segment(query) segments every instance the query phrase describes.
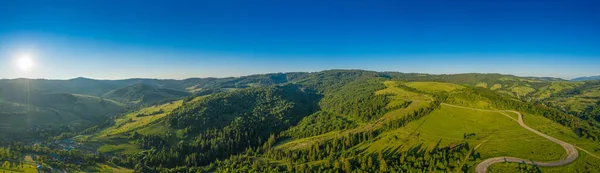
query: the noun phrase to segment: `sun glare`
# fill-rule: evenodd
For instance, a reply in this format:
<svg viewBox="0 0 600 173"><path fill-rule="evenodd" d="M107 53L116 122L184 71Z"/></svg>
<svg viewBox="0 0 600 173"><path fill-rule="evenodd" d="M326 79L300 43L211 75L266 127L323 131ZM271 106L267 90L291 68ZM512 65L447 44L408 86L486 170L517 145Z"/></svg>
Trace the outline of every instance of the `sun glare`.
<svg viewBox="0 0 600 173"><path fill-rule="evenodd" d="M18 58L16 62L17 67L21 70L25 71L29 71L34 65L34 63L30 55L23 55L19 57Z"/></svg>

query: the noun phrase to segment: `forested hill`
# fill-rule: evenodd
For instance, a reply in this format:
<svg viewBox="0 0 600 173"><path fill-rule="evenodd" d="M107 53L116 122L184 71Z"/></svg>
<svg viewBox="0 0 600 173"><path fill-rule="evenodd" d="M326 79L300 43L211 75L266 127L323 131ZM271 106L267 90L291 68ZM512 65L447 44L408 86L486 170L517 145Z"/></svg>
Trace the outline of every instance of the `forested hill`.
<svg viewBox="0 0 600 173"><path fill-rule="evenodd" d="M190 95L190 93L183 91L176 90L172 89L162 88L155 86L144 84L140 83L110 91L102 96L114 100L124 103L131 104L143 104L143 105L160 102L161 101L179 99Z"/></svg>
<svg viewBox="0 0 600 173"><path fill-rule="evenodd" d="M538 102L586 119L600 119L596 114L600 96L593 86L598 86L594 81L578 82L573 82L552 78L536 78L497 74L479 74L475 73L443 75L438 75L392 72L380 72L357 70L328 70L326 71L308 73L304 72L263 74L225 78L193 78L182 80L143 79L109 80L97 80L85 78L78 78L67 80L22 79L0 80L0 102L5 102L5 105L27 104L28 98L30 104L39 103L37 95L45 95L58 93L73 94L86 98L96 97L100 100L105 100L132 109L174 99L179 99L189 95L205 95L214 93L231 91L244 88L263 87L296 84L308 89L314 90L324 96L322 107L338 114L349 113L339 107L341 103L327 101L332 97L354 97L351 95L335 94L341 90L356 90L356 92L366 92L367 89L374 90L382 87L381 85L359 84L358 80L373 82L372 80L425 81L431 81L451 83L492 90L521 100ZM361 105L357 103L352 103L365 109L358 109L358 111L368 111L369 115L361 118L377 117L382 112L380 108L369 105ZM354 89L351 85L362 85L366 89L358 90ZM103 114L112 116L121 112L119 110ZM41 113L40 116L52 116L48 113ZM31 127L46 124L30 124ZM53 108L53 106L37 105ZM352 99L346 99L343 101L352 101ZM345 85L355 82L349 86ZM49 103L54 101L45 101Z"/></svg>
<svg viewBox="0 0 600 173"><path fill-rule="evenodd" d="M550 78L535 78L496 74L472 74L436 75L355 70L330 70L310 73L281 73L245 76L236 78L203 78L180 80L135 79L112 81L101 81L79 78L77 82L30 80L30 90L19 88L26 80L0 80L3 107L14 107L25 104L23 94L34 93L39 96L29 104L39 105L49 110L60 108L71 111L86 122L97 121L64 131L59 128L51 133L44 133L47 139L71 139L85 146L86 151L64 152L60 147L40 154L58 153L62 157L73 158L73 153L94 151L85 157L59 162L48 159L55 167L65 167L67 171L80 171L99 163L129 168L137 172L415 172L423 171L438 172L473 172L475 165L485 159L504 155L546 161L559 160L563 155L560 146L542 139L519 126L513 113L500 110L514 110L524 114L525 123L543 132L592 152L564 170L593 171L600 165L592 155L600 154L600 129L598 111L600 84L592 81L573 82ZM528 165L503 165L507 168L490 167L498 172L535 171L545 168ZM117 108L126 112L104 110L89 106L75 111L58 103L73 105L81 103ZM83 113L83 109L112 115L97 120ZM597 102L572 104L583 98ZM96 90L85 82L103 84ZM26 147L12 147L27 152L36 152ZM84 92L88 95L55 91ZM51 114L39 114L38 117L49 117ZM126 108L130 104L143 106ZM0 114L5 121L9 116Z"/></svg>
<svg viewBox="0 0 600 173"><path fill-rule="evenodd" d="M314 87L322 87L317 89L325 89L335 85L327 86L333 83L344 83L351 79L363 77L380 77L408 81L436 81L482 87L503 91L516 96L544 97L555 91L570 87L579 83L554 78L520 77L510 75L494 74L481 74L475 73L443 75L438 75L392 72L380 72L357 70L329 70L325 71L309 73L301 72L264 74L225 78L193 78L181 80L147 79L105 80L98 80L83 78L77 78L68 80L22 79L6 79L0 80L0 84L1 88L17 86L23 90L27 83L31 91L68 93L88 95L101 97L111 91L130 86L141 84L154 87L181 91L185 91L193 93L212 89L256 87L278 85L292 83L307 83L318 81L323 83L312 83Z"/></svg>

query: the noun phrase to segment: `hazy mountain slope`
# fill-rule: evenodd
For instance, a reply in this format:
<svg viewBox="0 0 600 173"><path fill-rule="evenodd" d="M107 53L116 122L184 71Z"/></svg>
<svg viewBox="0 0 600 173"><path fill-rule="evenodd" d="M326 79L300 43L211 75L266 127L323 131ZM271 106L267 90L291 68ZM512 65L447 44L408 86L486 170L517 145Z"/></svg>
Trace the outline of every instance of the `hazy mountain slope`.
<svg viewBox="0 0 600 173"><path fill-rule="evenodd" d="M50 93L67 93L89 95L96 96L100 96L105 93L121 86L105 81L83 78L76 78L69 80L56 80L34 79L20 79L0 80L0 89L7 89L5 90L13 89L17 89L23 91L37 92Z"/></svg>
<svg viewBox="0 0 600 173"><path fill-rule="evenodd" d="M13 138L25 138L37 136L44 138L66 132L76 132L91 126L105 122L111 117L123 110L123 106L119 103L108 99L102 99L94 96L76 95L64 93L55 93L51 94L35 94L30 96L29 104L27 101L10 101L4 100L0 101L0 121L3 129L0 132L0 136L9 136Z"/></svg>
<svg viewBox="0 0 600 173"><path fill-rule="evenodd" d="M600 80L600 75L596 76L594 76L580 77L571 79L571 81L580 81L595 80Z"/></svg>
<svg viewBox="0 0 600 173"><path fill-rule="evenodd" d="M162 101L182 98L191 94L184 91L173 90L173 89L162 88L150 85L138 83L138 84L131 85L126 87L113 90L103 95L103 97L109 98L123 103L132 104L150 104Z"/></svg>

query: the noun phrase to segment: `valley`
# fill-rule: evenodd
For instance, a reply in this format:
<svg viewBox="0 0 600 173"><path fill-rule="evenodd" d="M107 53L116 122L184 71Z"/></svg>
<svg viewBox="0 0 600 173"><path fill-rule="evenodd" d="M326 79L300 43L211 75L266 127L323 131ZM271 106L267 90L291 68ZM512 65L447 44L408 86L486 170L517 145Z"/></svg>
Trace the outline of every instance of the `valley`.
<svg viewBox="0 0 600 173"><path fill-rule="evenodd" d="M2 112L0 116L3 140L0 146L0 159L10 164L0 169L18 172L31 172L41 165L43 171L96 172L437 172L600 172L600 127L595 110L600 99L593 94L599 85L596 81L573 82L550 78L528 78L495 74L474 74L436 75L354 70L329 70L310 73L284 73L244 76L237 78L216 78L176 80L153 80L139 79L108 81L98 81L90 79L75 79L71 81L30 81L32 91L23 90L18 80L0 80ZM29 105L25 93L30 93Z"/></svg>

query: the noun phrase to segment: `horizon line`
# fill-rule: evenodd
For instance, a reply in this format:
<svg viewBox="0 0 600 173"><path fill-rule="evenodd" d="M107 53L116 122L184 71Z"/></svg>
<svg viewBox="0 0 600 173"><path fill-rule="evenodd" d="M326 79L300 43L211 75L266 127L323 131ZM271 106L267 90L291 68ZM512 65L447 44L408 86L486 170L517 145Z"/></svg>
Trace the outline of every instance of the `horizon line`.
<svg viewBox="0 0 600 173"><path fill-rule="evenodd" d="M163 80L177 80L200 79L207 79L214 78L218 79L229 78L238 78L250 76L255 75L283 74L292 73L316 73L328 71L333 71L337 70L350 71L354 70L361 71L374 72L383 73L390 72L394 73L411 74L441 75L449 75L472 74L494 74L512 76L526 78L549 78L560 79L569 81L578 78L600 76L600 75L592 75L575 77L568 79L559 77L543 76L521 76L513 74L497 73L475 72L453 73L435 73L413 72L389 71L381 71L358 69L327 69L329 70L311 71L300 71L278 72L256 73L247 74L243 75L235 76L213 77L215 76L207 77L198 77L176 78L165 78L143 77L119 78L106 79L87 77L82 76L70 78L29 78L25 77L11 78L1 78L0 80L17 80L21 79L40 80L61 80L65 81L70 80L80 79L100 80L107 81L130 80L140 79Z"/></svg>

